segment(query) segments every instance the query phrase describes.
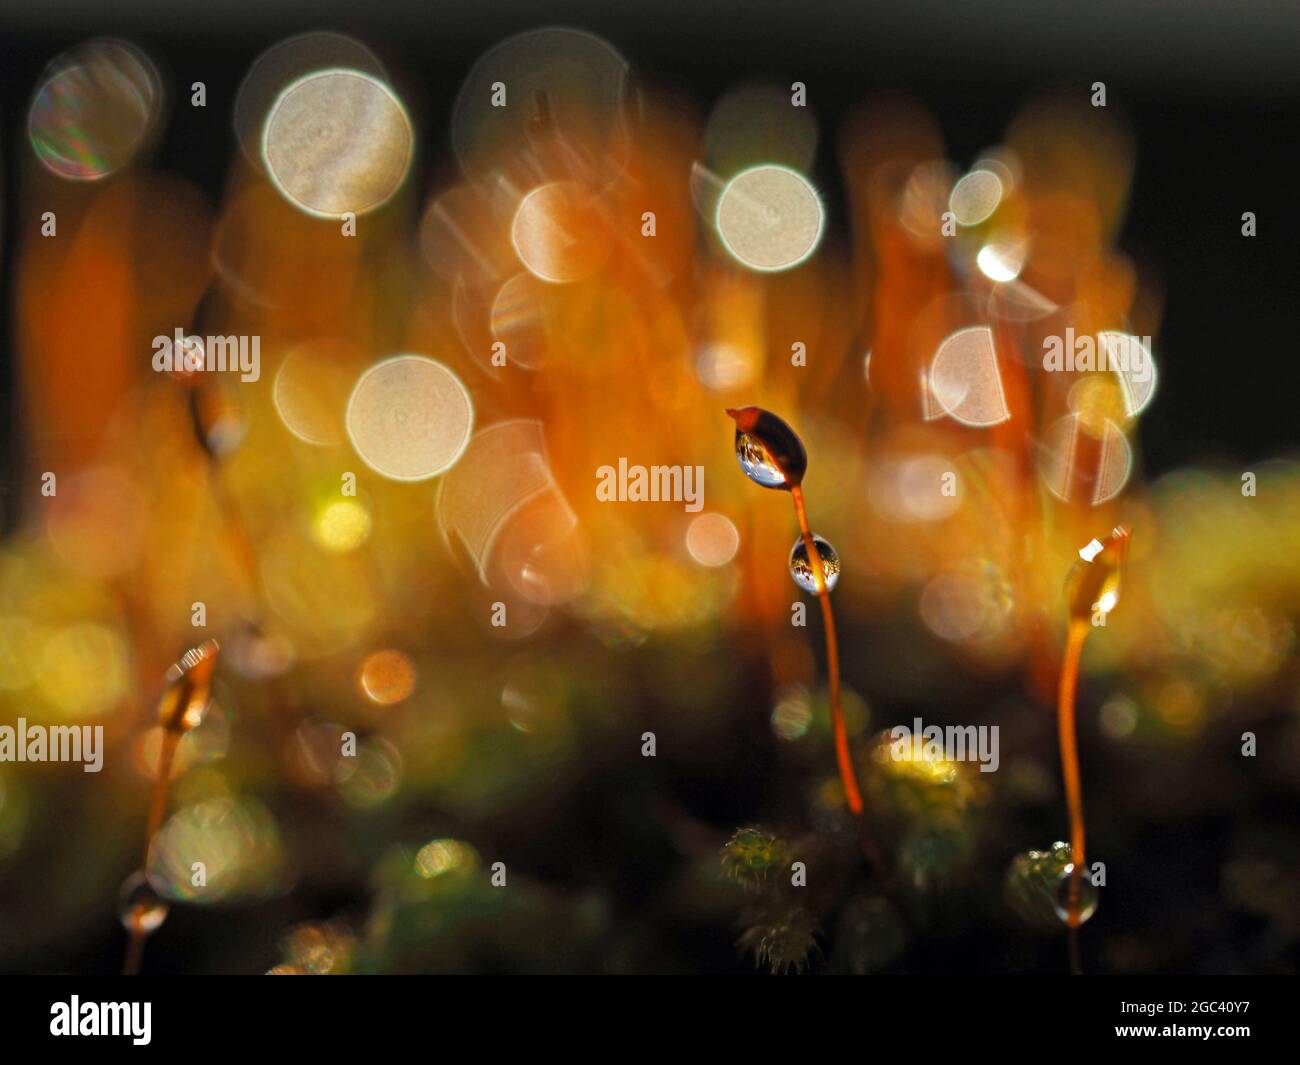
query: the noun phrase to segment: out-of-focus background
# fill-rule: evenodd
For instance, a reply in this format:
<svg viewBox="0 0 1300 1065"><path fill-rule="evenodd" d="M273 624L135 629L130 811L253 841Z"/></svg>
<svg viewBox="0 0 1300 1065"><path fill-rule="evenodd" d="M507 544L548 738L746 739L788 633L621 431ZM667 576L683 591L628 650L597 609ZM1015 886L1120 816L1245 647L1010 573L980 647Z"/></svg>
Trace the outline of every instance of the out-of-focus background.
<svg viewBox="0 0 1300 1065"><path fill-rule="evenodd" d="M1052 843L1068 838L1053 711L1065 623L1064 583L1080 547L1124 523L1132 541L1119 605L1087 643L1078 702L1090 859L1106 864L1097 912L1081 931L1085 969L1097 972L1295 972L1300 931L1300 688L1296 662L1300 477L1295 451L1293 140L1300 100L1295 8L1279 5L871 4L389 5L370 12L330 3L49 5L0 14L4 315L0 352L0 723L103 725L105 767L0 763L0 969L118 972L130 926L152 925L142 966L149 972L1065 972ZM862 862L834 766L820 613L787 575L797 525L787 499L743 477L724 407L776 410L804 439L810 520L842 562L835 593L848 725L891 875L887 885ZM156 716L168 666L207 637L221 645L205 720L178 741L162 825L141 858L166 735ZM1000 768L883 756L882 733L915 720L1000 728ZM703 504L599 500L599 469L620 464L703 467ZM155 336L257 337L259 374L155 372ZM1044 370L1044 341L1069 334L1147 358L1156 375ZM779 175L755 190L736 178L759 166ZM147 900L119 889L144 864ZM808 887L787 887L791 861L807 865Z"/></svg>

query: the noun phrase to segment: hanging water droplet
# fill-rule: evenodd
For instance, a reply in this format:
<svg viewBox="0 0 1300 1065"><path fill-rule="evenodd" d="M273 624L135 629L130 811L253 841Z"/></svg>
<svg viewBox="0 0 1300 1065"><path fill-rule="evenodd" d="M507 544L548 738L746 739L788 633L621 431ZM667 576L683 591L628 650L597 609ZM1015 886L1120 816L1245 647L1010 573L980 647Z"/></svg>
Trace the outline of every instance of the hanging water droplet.
<svg viewBox="0 0 1300 1065"><path fill-rule="evenodd" d="M165 729L175 732L187 732L200 724L211 698L211 683L219 650L216 640L207 640L190 650L168 670L165 680L167 686L159 703L159 721Z"/></svg>
<svg viewBox="0 0 1300 1065"><path fill-rule="evenodd" d="M1054 901L1054 911L1062 922L1069 924L1072 910L1077 911L1079 925L1086 923L1096 911L1099 899L1097 889L1084 870L1076 877L1074 864L1068 864L1062 871L1056 886Z"/></svg>
<svg viewBox="0 0 1300 1065"><path fill-rule="evenodd" d="M118 913L124 928L131 932L137 931L146 934L151 934L161 926L169 912L169 906L152 887L144 873L137 871L129 876L122 884L118 898Z"/></svg>
<svg viewBox="0 0 1300 1065"><path fill-rule="evenodd" d="M805 542L801 536L795 543L791 551L789 563L791 575L797 584L804 590L815 594L818 590L816 577ZM827 591L832 591L838 580L840 569L840 561L837 553L831 544L814 533L813 539L816 552L820 559Z"/></svg>
<svg viewBox="0 0 1300 1065"><path fill-rule="evenodd" d="M1032 850L1016 856L1008 870L1003 887L1004 899L1012 911L1029 926L1044 932L1053 932L1069 924L1071 844L1059 840L1047 851ZM1079 912L1081 925L1095 912L1097 905L1097 890L1085 874L1079 884Z"/></svg>
<svg viewBox="0 0 1300 1065"><path fill-rule="evenodd" d="M756 483L764 487L787 490L800 484L806 471L807 459L806 452L798 436L788 424L774 414L756 407L747 407L725 411L736 423L735 445L738 462L743 472Z"/></svg>

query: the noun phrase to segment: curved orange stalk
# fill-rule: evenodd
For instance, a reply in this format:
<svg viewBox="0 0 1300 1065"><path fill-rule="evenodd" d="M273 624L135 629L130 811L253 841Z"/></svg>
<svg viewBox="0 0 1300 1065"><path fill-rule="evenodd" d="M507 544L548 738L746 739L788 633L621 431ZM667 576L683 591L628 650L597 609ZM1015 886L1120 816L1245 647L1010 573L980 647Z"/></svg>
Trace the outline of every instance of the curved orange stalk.
<svg viewBox="0 0 1300 1065"><path fill-rule="evenodd" d="M1081 785L1076 741L1075 702L1082 649L1092 623L1104 623L1105 617L1117 604L1130 533L1126 527L1118 525L1104 542L1093 541L1079 552L1080 558L1067 581L1069 619L1058 694L1058 719L1059 741L1071 834L1070 880L1067 915L1069 928L1072 971L1080 973L1078 930L1083 922L1081 902L1082 878L1085 874L1085 837Z"/></svg>
<svg viewBox="0 0 1300 1065"><path fill-rule="evenodd" d="M736 449L742 470L754 481L766 488L790 491L823 616L827 652L832 724L839 772L848 805L856 820L864 853L887 887L889 883L866 813L865 804L852 759L842 709L838 644L826 575L806 514L801 483L807 467L806 450L795 431L776 415L757 407L729 408L725 412L736 422Z"/></svg>
<svg viewBox="0 0 1300 1065"><path fill-rule="evenodd" d="M159 717L162 734L159 757L147 815L142 869L147 875L149 854L153 839L161 827L166 810L174 759L180 740L185 733L199 724L210 700L211 682L219 648L215 640L208 640L186 653L166 674L166 687L160 700ZM122 975L136 975L139 970L148 933L139 914L133 914Z"/></svg>
<svg viewBox="0 0 1300 1065"><path fill-rule="evenodd" d="M1080 777L1075 730L1075 698L1081 654L1088 630L1088 623L1075 620L1070 625L1062 667L1058 707L1059 739L1071 833L1071 862L1078 868L1085 863L1085 834Z"/></svg>
<svg viewBox="0 0 1300 1065"><path fill-rule="evenodd" d="M874 867L883 874L883 864L867 818L865 804L852 759L843 715L837 634L822 562L814 541L807 517L801 487L796 485L790 489L804 545L809 557L824 621L833 733L839 772L849 808L856 818L864 851Z"/></svg>
<svg viewBox="0 0 1300 1065"><path fill-rule="evenodd" d="M124 975L138 975L142 959L146 935L143 930L143 917L135 916L133 922L122 973Z"/></svg>
<svg viewBox="0 0 1300 1065"><path fill-rule="evenodd" d="M166 808L170 787L171 769L181 733L168 729L164 729L157 771L152 790L147 820L142 870L148 868L149 851L154 837L160 828ZM122 975L137 975L142 961L144 947L147 935L140 917L136 915L133 919Z"/></svg>
<svg viewBox="0 0 1300 1065"><path fill-rule="evenodd" d="M1076 737L1075 708L1078 675L1082 651L1089 629L1088 621L1075 618L1070 621L1062 664L1058 697L1058 723L1059 743L1070 826L1071 860L1072 871L1069 890L1068 921L1070 930L1072 969L1077 973L1081 971L1078 954L1078 929L1081 924L1081 879L1085 865L1085 830Z"/></svg>

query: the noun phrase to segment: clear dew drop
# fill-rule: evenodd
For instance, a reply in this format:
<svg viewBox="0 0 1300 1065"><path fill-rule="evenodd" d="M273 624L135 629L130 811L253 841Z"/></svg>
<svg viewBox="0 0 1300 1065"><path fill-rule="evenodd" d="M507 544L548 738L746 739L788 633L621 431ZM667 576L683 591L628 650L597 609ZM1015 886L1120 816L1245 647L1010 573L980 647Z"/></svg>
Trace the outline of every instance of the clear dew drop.
<svg viewBox="0 0 1300 1065"><path fill-rule="evenodd" d="M800 537L795 543L791 551L789 563L791 575L798 586L810 593L817 594L817 582L804 539ZM840 571L840 562L838 554L830 543L814 533L813 540L817 553L821 560L827 591L833 590L838 580Z"/></svg>
<svg viewBox="0 0 1300 1065"><path fill-rule="evenodd" d="M118 912L123 927L130 931L137 930L149 935L161 926L169 911L169 906L152 887L144 873L137 871L125 880L120 889L118 899Z"/></svg>
<svg viewBox="0 0 1300 1065"><path fill-rule="evenodd" d="M1067 865L1061 873L1058 880L1053 900L1053 907L1057 916L1063 922L1069 925L1072 902L1072 891L1077 890L1078 924L1083 925L1096 913L1099 899L1097 888L1086 874L1074 877L1074 865ZM1077 889L1073 885L1077 883Z"/></svg>
<svg viewBox="0 0 1300 1065"><path fill-rule="evenodd" d="M787 483L787 476L760 440L752 434L736 432L736 454L741 469L749 478L762 486L772 488L784 487Z"/></svg>

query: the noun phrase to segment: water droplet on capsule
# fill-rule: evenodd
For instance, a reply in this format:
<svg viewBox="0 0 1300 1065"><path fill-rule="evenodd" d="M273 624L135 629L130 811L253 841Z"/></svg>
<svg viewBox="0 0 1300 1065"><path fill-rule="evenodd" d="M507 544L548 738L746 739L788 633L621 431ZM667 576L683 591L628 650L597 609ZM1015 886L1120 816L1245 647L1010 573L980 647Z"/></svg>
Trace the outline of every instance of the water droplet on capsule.
<svg viewBox="0 0 1300 1065"><path fill-rule="evenodd" d="M169 906L152 887L144 873L137 871L129 876L123 883L119 891L118 902L119 917L124 928L131 932L138 931L149 935L161 926L169 913Z"/></svg>
<svg viewBox="0 0 1300 1065"><path fill-rule="evenodd" d="M767 453L760 442L748 434L737 433L736 446L738 460L742 470L750 479L763 486L777 488L784 487L786 479L784 474Z"/></svg>
<svg viewBox="0 0 1300 1065"><path fill-rule="evenodd" d="M806 451L798 436L788 424L772 413L757 407L736 408L725 411L736 423L735 445L738 462L745 475L763 487L788 490L801 484L807 465Z"/></svg>
<svg viewBox="0 0 1300 1065"><path fill-rule="evenodd" d="M791 575L797 584L806 591L816 594L818 590L816 578L804 540L801 536L795 543L791 551L789 563ZM816 552L820 559L827 591L832 591L838 580L840 569L840 560L832 544L814 533L813 539Z"/></svg>
<svg viewBox="0 0 1300 1065"><path fill-rule="evenodd" d="M1062 870L1057 884L1053 902L1054 911L1063 923L1070 924L1071 912L1072 907L1077 907L1078 925L1086 923L1096 912L1099 900L1097 888L1085 873L1075 877L1073 864L1069 864ZM1075 889L1077 883L1077 902L1073 894Z"/></svg>

